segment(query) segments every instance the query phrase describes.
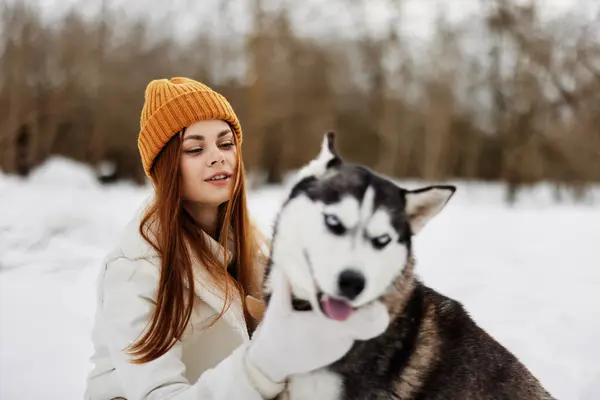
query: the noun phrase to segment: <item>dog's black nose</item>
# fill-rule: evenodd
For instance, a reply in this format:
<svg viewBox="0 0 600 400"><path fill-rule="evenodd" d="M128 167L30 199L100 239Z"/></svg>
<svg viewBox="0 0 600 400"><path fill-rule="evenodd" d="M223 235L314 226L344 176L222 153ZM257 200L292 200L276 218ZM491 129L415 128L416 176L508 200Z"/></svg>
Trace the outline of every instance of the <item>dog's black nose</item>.
<svg viewBox="0 0 600 400"><path fill-rule="evenodd" d="M355 299L363 290L365 286L365 278L363 274L354 270L348 269L340 273L338 283L340 294L350 300Z"/></svg>

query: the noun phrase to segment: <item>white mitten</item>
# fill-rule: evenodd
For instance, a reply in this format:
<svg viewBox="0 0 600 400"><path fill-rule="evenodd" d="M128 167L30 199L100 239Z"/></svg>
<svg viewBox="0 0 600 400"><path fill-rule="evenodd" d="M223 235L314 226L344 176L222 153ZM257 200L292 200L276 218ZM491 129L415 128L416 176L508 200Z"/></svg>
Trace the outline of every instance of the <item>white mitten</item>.
<svg viewBox="0 0 600 400"><path fill-rule="evenodd" d="M355 340L367 340L382 334L387 328L389 321L389 315L385 306L378 301L357 310L345 321L332 320L317 312L309 311L296 311L292 308L291 290L287 279L279 269L273 269L272 296L262 321L254 335L246 355L247 361L274 382L282 382L291 375L309 372L326 366L342 358L351 348Z"/></svg>

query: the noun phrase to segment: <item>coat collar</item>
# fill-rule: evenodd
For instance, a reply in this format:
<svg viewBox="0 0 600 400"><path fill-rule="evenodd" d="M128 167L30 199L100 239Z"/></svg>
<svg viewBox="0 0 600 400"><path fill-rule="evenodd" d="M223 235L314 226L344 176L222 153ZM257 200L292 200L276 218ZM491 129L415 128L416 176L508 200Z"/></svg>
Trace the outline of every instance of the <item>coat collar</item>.
<svg viewBox="0 0 600 400"><path fill-rule="evenodd" d="M135 215L126 227L121 238L121 249L125 257L133 259L146 259L155 267L158 275L160 266L159 256L155 250L139 233L139 224L150 199L146 199ZM223 307L225 299L224 293L215 286L210 284L210 278L206 269L194 254L190 253L192 261L195 294L210 306L216 313L220 313ZM247 341L248 335L240 298L235 294L230 305L223 315L223 319ZM202 231L209 245L210 249L219 261L223 262L223 246L206 233ZM228 248L225 252L227 263L231 261L235 252L235 243L231 235L228 241Z"/></svg>

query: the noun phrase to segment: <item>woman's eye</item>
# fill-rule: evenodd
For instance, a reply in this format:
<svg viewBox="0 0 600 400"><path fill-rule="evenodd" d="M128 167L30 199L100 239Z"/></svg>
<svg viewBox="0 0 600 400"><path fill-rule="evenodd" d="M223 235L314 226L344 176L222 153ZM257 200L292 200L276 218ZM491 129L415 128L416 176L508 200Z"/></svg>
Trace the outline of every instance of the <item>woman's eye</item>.
<svg viewBox="0 0 600 400"><path fill-rule="evenodd" d="M204 148L198 147L195 148L191 148L183 151L186 153L191 154L197 154L202 152ZM229 149L233 147L235 143L231 142L226 142L228 143L223 143L218 146L219 147L223 149Z"/></svg>

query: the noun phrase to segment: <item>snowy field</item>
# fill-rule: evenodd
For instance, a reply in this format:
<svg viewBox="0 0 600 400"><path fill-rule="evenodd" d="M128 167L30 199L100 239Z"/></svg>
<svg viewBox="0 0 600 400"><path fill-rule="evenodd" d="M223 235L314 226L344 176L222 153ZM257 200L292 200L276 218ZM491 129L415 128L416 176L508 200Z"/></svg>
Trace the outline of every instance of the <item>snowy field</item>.
<svg viewBox="0 0 600 400"><path fill-rule="evenodd" d="M593 205L552 204L550 190L542 186L529 190L515 207L502 205L502 189L494 185L458 183L457 194L442 214L428 226L416 240L417 268L422 278L432 287L463 302L476 321L518 356L556 397L561 399L600 400L600 263L596 252L600 244L600 190L593 192ZM89 366L88 359L92 350L90 339L94 308L94 281L102 258L116 240L122 228L149 190L125 184L104 188L96 184L87 169L56 158L37 171L26 181L0 175L0 399L81 399ZM250 209L267 234L284 193L283 188L271 187L250 193Z"/></svg>

